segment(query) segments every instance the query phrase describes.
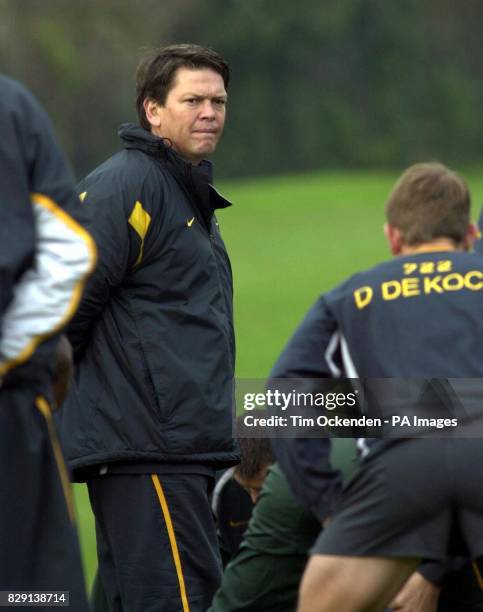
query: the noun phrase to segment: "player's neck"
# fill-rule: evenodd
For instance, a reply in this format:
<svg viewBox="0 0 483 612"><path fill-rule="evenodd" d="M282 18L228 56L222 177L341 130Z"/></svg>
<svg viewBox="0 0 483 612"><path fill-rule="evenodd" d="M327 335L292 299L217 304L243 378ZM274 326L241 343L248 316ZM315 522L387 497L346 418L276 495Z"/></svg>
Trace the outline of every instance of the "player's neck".
<svg viewBox="0 0 483 612"><path fill-rule="evenodd" d="M439 239L428 242L416 245L406 245L402 246L400 253L402 255L407 255L420 253L444 251L451 251L462 250L461 246L455 244L452 240L444 238Z"/></svg>

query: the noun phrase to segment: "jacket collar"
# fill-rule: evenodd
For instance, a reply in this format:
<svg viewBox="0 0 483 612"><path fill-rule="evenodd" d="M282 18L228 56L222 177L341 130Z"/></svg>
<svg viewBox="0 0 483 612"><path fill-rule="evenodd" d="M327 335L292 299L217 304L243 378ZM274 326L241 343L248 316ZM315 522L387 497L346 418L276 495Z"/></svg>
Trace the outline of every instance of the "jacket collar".
<svg viewBox="0 0 483 612"><path fill-rule="evenodd" d="M153 156L166 157L166 154L169 147L163 139L157 137L140 126L130 123L124 123L119 127L118 134L122 141L125 148L130 149L137 149Z"/></svg>
<svg viewBox="0 0 483 612"><path fill-rule="evenodd" d="M198 166L194 166L175 151L166 141L154 135L140 126L130 123L125 123L120 126L118 133L126 149L138 149L153 157L164 159L177 179L186 188L195 195L198 204L204 216L211 217L215 209L224 208L231 206L231 202L223 197L213 186L213 163L203 159Z"/></svg>

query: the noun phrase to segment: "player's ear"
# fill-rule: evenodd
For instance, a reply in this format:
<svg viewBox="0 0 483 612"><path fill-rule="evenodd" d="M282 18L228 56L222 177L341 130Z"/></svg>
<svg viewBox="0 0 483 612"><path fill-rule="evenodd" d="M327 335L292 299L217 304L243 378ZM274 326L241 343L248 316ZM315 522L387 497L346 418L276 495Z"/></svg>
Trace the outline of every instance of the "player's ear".
<svg viewBox="0 0 483 612"><path fill-rule="evenodd" d="M481 237L479 229L474 223L470 223L466 231L465 236L463 240L463 246L464 250L471 250L475 241L476 240Z"/></svg>
<svg viewBox="0 0 483 612"><path fill-rule="evenodd" d="M154 128L159 128L161 124L161 116L159 110L159 103L155 100L151 98L146 98L143 103L143 107L145 112L146 118L150 124Z"/></svg>
<svg viewBox="0 0 483 612"><path fill-rule="evenodd" d="M390 250L392 255L398 255L401 253L403 245L402 235L399 229L396 228L387 223L384 226L384 232L389 244Z"/></svg>

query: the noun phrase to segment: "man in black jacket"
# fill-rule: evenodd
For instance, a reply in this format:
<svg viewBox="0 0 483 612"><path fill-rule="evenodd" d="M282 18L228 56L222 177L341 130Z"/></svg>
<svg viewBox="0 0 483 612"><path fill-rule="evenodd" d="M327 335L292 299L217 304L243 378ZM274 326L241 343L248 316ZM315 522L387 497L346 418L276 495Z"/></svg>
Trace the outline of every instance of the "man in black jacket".
<svg viewBox="0 0 483 612"><path fill-rule="evenodd" d="M76 358L75 385L63 409L62 426L67 455L76 480L86 480L95 516L100 575L113 611L206 610L219 583L221 566L210 502L215 470L235 464L239 456L232 438L232 389L235 355L232 310L232 281L230 265L214 212L231 204L213 188L211 164L203 158L213 152L224 128L229 70L225 61L213 50L193 45L175 45L160 50L142 62L137 72L137 104L140 126L122 125L119 134L125 148L93 171L80 185L80 197L89 216L88 227L98 242L99 264L87 287L85 297L69 331Z"/></svg>
<svg viewBox="0 0 483 612"><path fill-rule="evenodd" d="M80 555L75 527L71 489L52 417L53 397L52 386L57 373L54 359L59 333L72 317L79 302L86 276L95 264L95 246L90 236L75 220L80 208L70 171L54 135L49 119L34 97L16 81L0 75L0 206L2 214L0 228L0 569L0 591L69 591L71 595L33 594L29 603L59 603L80 611L87 610ZM62 384L56 386L57 399L62 399ZM4 592L4 605L14 604L16 600L7 600Z"/></svg>

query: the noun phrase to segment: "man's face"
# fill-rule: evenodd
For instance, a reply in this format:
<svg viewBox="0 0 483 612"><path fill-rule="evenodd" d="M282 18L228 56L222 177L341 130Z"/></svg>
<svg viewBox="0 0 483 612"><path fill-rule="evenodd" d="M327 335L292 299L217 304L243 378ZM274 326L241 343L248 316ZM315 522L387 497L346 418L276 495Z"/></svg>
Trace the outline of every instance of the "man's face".
<svg viewBox="0 0 483 612"><path fill-rule="evenodd" d="M214 151L223 131L225 120L227 95L222 76L218 73L208 68L197 69L179 68L176 74L173 86L168 94L164 106L153 102L146 102L151 105L152 115L147 114L152 133L163 138L169 139L174 149L190 162L196 164Z"/></svg>
<svg viewBox="0 0 483 612"><path fill-rule="evenodd" d="M239 475L236 469L233 476L236 481L246 490L254 504L256 503L261 491L267 475L268 470L270 466L269 465L260 470L257 475L251 478L244 478Z"/></svg>

